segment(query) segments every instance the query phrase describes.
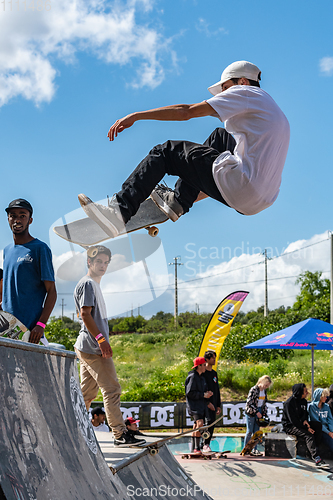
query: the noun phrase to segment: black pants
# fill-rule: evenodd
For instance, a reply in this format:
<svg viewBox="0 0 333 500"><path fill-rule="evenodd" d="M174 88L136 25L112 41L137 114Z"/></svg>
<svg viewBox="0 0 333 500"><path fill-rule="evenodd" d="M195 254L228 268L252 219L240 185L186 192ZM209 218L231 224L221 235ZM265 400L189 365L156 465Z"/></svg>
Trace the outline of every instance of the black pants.
<svg viewBox="0 0 333 500"><path fill-rule="evenodd" d="M208 425L215 421L216 419L216 411L211 411L213 410L208 409L208 414L206 418L206 425ZM204 442L205 445L209 445L213 436L215 425L213 425L207 429L210 434L210 435Z"/></svg>
<svg viewBox="0 0 333 500"><path fill-rule="evenodd" d="M140 205L149 195L166 174L178 176L175 188L176 198L183 208L185 214L189 211L201 190L210 197L226 205L227 204L221 195L215 183L212 173L212 165L219 154L227 150L233 152L236 144L235 140L224 128L217 128L202 145L187 141L168 141L163 144L154 147L123 184L121 189L116 196L124 221L127 222L137 211Z"/></svg>
<svg viewBox="0 0 333 500"><path fill-rule="evenodd" d="M284 429L287 434L293 435L304 438L308 449L310 453L313 460L318 456L317 446L320 444L322 436L322 426L320 422L312 421L309 422L311 429L315 430L315 434L311 434L307 429L301 430L295 427L287 428L289 429Z"/></svg>

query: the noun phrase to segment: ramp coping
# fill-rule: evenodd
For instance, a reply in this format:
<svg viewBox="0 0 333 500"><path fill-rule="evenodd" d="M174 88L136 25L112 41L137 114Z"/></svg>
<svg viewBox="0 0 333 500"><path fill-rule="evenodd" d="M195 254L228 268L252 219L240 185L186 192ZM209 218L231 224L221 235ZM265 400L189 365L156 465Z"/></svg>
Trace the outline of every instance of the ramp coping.
<svg viewBox="0 0 333 500"><path fill-rule="evenodd" d="M49 354L57 356L65 357L70 358L76 358L76 353L71 351L59 349L52 347L47 347L30 343L17 340L9 339L0 337L0 346L28 351L39 352L43 354Z"/></svg>

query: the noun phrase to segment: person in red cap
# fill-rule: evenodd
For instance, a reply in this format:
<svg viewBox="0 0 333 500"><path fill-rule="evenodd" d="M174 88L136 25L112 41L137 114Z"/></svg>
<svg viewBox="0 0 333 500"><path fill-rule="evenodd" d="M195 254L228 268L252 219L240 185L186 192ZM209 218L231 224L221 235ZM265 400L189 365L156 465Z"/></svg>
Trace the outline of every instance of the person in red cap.
<svg viewBox="0 0 333 500"><path fill-rule="evenodd" d="M134 436L138 435L141 436L145 436L139 429L137 424L141 421L139 420L137 420L132 417L130 417L125 420L125 424L127 428L129 433Z"/></svg>
<svg viewBox="0 0 333 500"><path fill-rule="evenodd" d="M182 121L209 116L217 118L225 124L225 128L216 128L203 144L188 141L170 140L155 146L130 175L119 190L106 206L95 203L85 194L78 195L81 205L89 217L96 221L104 230L116 237L122 231L124 226L138 210L141 204L150 196L160 209L173 221L189 211L195 201L210 197L244 215L254 215L272 205L278 196L282 173L288 149L290 132L287 118L269 94L260 88L261 72L257 66L247 61L236 61L225 68L219 81L208 88L213 97L194 104L179 104L132 113L116 121L111 127L108 133L109 140L113 141L119 134L141 120ZM160 184L166 174L179 177L173 190ZM127 155L124 148L124 160Z"/></svg>
<svg viewBox="0 0 333 500"><path fill-rule="evenodd" d="M198 357L193 360L193 366L186 379L185 383L186 403L189 415L194 419L192 438L192 452L200 454L200 444L201 436L200 431L195 431L204 425L204 421L207 414L207 407L210 397L213 396L213 392L207 390L207 385L203 374L206 369L206 361L204 357Z"/></svg>

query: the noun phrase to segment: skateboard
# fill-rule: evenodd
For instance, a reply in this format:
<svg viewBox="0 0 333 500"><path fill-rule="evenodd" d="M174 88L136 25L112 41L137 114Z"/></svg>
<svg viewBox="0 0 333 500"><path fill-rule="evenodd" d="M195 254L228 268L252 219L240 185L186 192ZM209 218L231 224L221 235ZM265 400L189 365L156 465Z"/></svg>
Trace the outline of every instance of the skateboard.
<svg viewBox="0 0 333 500"><path fill-rule="evenodd" d="M250 455L255 446L259 443L262 443L263 437L263 431L259 430L258 429L253 435L250 440L245 446L241 452L240 455L244 456L246 455Z"/></svg>
<svg viewBox="0 0 333 500"><path fill-rule="evenodd" d="M0 313L0 337L12 339L17 340L21 340L27 342L29 342L30 332L16 317L9 313L1 310Z"/></svg>
<svg viewBox="0 0 333 500"><path fill-rule="evenodd" d="M199 453L191 453L193 452L187 453L177 453L177 455L181 455L182 460L183 459L191 459L200 458L206 460L210 460L213 458L218 458L216 459L224 458L228 458L226 454L231 452L229 449L228 451L220 452L215 452L203 453L202 451Z"/></svg>
<svg viewBox="0 0 333 500"><path fill-rule="evenodd" d="M0 310L0 337L23 341L24 342L29 342L30 334L30 330L13 315L10 313ZM44 334L40 341L44 346L50 345Z"/></svg>
<svg viewBox="0 0 333 500"><path fill-rule="evenodd" d="M60 226L56 226L52 229L57 235L66 240L80 245L86 247L97 244L114 237L109 233L105 232L96 222L88 217ZM157 236L159 229L155 225L163 223L169 219L156 205L150 197L140 205L138 212L127 222L119 236L142 229L147 229L149 235L153 237Z"/></svg>
<svg viewBox="0 0 333 500"><path fill-rule="evenodd" d="M169 436L155 441L151 443L146 443L142 445L138 445L139 448L148 448L151 455L158 454L160 445L170 440L178 438L190 433L194 432L193 428L186 431L177 434L173 436ZM214 425L221 420L221 419L226 416L222 415L217 419L213 422L208 425L206 425L194 430L197 431L203 431L202 436L203 439L207 439L210 435L209 431L207 431L210 427Z"/></svg>

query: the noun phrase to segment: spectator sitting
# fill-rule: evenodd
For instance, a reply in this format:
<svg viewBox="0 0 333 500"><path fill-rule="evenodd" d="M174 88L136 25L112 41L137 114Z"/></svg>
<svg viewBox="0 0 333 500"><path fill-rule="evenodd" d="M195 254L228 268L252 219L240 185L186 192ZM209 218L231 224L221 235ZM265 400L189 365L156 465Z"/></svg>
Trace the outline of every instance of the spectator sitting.
<svg viewBox="0 0 333 500"><path fill-rule="evenodd" d="M94 428L94 431L105 432L110 432L110 431L109 427L105 424L105 411L100 407L95 407L91 412L91 422Z"/></svg>
<svg viewBox="0 0 333 500"><path fill-rule="evenodd" d="M137 423L141 421L139 420L135 420L134 418L130 417L125 420L125 424L128 430L128 432L135 436L136 435L144 436L145 435L141 432L139 430Z"/></svg>
<svg viewBox="0 0 333 500"><path fill-rule="evenodd" d="M320 423L315 421L308 422L308 416L306 395L308 395L308 391L304 383L294 384L292 388L293 395L284 403L282 421L284 433L304 438L308 449L312 458L315 462L316 466L330 468L318 454L317 447L321 440L321 436L322 432Z"/></svg>
<svg viewBox="0 0 333 500"><path fill-rule="evenodd" d="M311 421L321 422L322 428L322 441L329 447L330 451L333 451L333 419L329 405L326 402L327 398L329 395L329 390L327 389L317 388L314 392L313 399L308 408L309 416Z"/></svg>

